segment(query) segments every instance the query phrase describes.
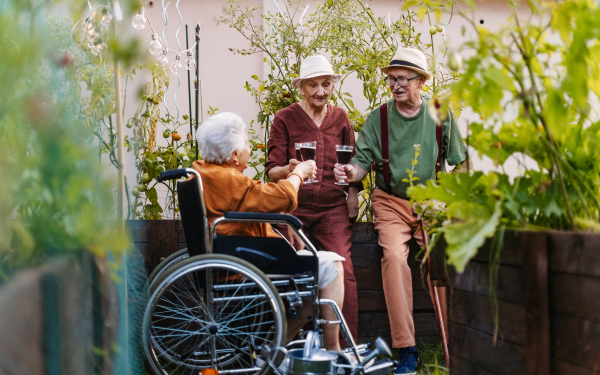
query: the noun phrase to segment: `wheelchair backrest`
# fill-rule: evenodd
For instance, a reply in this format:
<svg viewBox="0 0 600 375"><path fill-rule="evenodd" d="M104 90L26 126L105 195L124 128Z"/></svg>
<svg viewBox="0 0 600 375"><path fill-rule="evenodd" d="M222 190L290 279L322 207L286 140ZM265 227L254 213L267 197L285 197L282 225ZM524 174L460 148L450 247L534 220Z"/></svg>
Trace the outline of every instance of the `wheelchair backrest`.
<svg viewBox="0 0 600 375"><path fill-rule="evenodd" d="M178 181L177 184L180 212L188 250L189 257L207 253L206 245L204 240L205 236L209 236L209 229L207 225L207 219L204 214L206 211L203 207L203 201L204 197L200 193L197 182L193 179L185 181Z"/></svg>

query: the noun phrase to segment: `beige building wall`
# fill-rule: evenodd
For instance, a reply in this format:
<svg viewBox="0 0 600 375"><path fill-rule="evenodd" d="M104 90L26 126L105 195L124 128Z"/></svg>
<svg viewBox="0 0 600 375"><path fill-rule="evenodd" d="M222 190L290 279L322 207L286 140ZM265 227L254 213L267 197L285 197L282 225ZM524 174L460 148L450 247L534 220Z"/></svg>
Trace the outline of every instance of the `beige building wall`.
<svg viewBox="0 0 600 375"><path fill-rule="evenodd" d="M238 32L223 25L218 25L217 21L224 11L225 0L179 0L179 7L182 18L182 25L178 35L183 50L185 47L185 23L190 27L190 45L193 44L193 30L197 22L201 25L200 57L199 61L200 77L202 81L204 111L208 110L208 106L224 111L233 111L239 113L248 124L258 113L258 107L251 96L244 88L244 84L255 74L261 78L266 76L266 66L263 62L263 56L259 54L248 56L234 55L228 48L245 47L247 42ZM449 23L445 33L445 39L440 33L434 36L436 47L436 58L440 59L446 43L449 49L455 49L474 34L469 31L465 36L461 36L461 28L467 24L455 13L450 22L450 13L443 14L441 22ZM510 16L505 0L478 1L474 18L493 31ZM402 11L402 2L398 0L375 0L366 2L378 17L390 17L392 21L397 20ZM140 104L140 100L135 98L140 86L149 81L149 75L141 72L128 85L128 97L125 107L125 119L131 117ZM170 49L178 49L175 36L179 23L175 0L171 0L167 10L168 18L168 25L165 34ZM160 37L164 29L163 12L160 1L143 0L150 21ZM189 113L187 89L187 75L184 71L181 75L181 86L176 96L181 116ZM144 43L149 44L151 40L151 31L149 27L139 31L133 29L130 22L123 22L122 29L129 28L125 33L136 33ZM167 93L167 104L171 114L176 114L173 98L177 84L177 77L169 73L171 78L171 84ZM347 84L358 106L365 107L366 101L358 99L363 96L360 82L356 81ZM135 186L135 169L133 165L133 156L128 154L126 173L130 186ZM474 169L489 171L495 169L491 161L474 157ZM458 118L465 136L467 121L480 120L470 111L466 111ZM263 11L277 12L272 0L259 0L255 2L263 7ZM518 162L510 160L504 165L508 172L518 173ZM425 21L415 27L429 38L428 30L429 26ZM316 2L308 0L309 12L316 10ZM170 53L168 61L174 61L175 55ZM148 54L148 61L154 61L155 57ZM189 130L183 130L181 135L185 136ZM526 15L527 9L523 8L522 12ZM158 142L164 142L161 137Z"/></svg>

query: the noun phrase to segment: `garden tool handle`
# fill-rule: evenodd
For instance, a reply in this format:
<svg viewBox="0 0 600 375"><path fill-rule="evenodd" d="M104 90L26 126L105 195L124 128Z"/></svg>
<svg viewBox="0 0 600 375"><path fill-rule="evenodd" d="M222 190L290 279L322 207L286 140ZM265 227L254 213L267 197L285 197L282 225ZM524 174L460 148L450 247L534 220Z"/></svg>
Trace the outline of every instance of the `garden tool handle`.
<svg viewBox="0 0 600 375"><path fill-rule="evenodd" d="M431 286L433 290L436 316L440 329L441 336L443 349L446 365L449 369L450 365L449 354L446 333L446 329L444 324L438 292L438 287L431 282ZM427 261L428 271L430 271L429 246L427 232L424 227L424 222L422 218L420 220L420 226L422 234L423 240L424 245L427 256Z"/></svg>
<svg viewBox="0 0 600 375"><path fill-rule="evenodd" d="M303 358L308 359L310 359L312 354L312 350L316 347L320 347L320 340L319 335L317 332L313 331L308 331L306 341L303 353Z"/></svg>

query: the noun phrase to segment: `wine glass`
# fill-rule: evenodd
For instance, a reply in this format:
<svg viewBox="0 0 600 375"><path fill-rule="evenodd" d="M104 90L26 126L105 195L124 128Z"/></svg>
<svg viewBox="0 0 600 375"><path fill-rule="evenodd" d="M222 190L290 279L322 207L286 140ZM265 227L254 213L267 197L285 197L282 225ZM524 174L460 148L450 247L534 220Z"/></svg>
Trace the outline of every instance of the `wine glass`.
<svg viewBox="0 0 600 375"><path fill-rule="evenodd" d="M301 157L300 147L301 143L295 143L295 159L299 161L300 163L302 160L302 155Z"/></svg>
<svg viewBox="0 0 600 375"><path fill-rule="evenodd" d="M346 165L350 164L352 153L354 146L340 145L336 145L336 150L337 160L340 165ZM339 179L341 180L335 182L336 185L348 185L348 183L344 180L346 179Z"/></svg>
<svg viewBox="0 0 600 375"><path fill-rule="evenodd" d="M304 161L311 160L315 160L316 158L316 146L317 142L316 141L314 142L310 142L300 143L300 154L303 162ZM319 182L316 180L314 180L309 177L304 183L308 183Z"/></svg>

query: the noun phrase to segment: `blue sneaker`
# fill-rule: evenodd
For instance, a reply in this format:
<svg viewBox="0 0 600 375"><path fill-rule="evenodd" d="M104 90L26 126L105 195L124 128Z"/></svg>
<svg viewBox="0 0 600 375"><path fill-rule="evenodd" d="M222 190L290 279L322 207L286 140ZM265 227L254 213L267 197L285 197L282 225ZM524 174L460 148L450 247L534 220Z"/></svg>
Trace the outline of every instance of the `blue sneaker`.
<svg viewBox="0 0 600 375"><path fill-rule="evenodd" d="M410 347L406 348L400 349L399 356L398 365L393 374L417 375L416 368L420 362L420 358L415 347Z"/></svg>

